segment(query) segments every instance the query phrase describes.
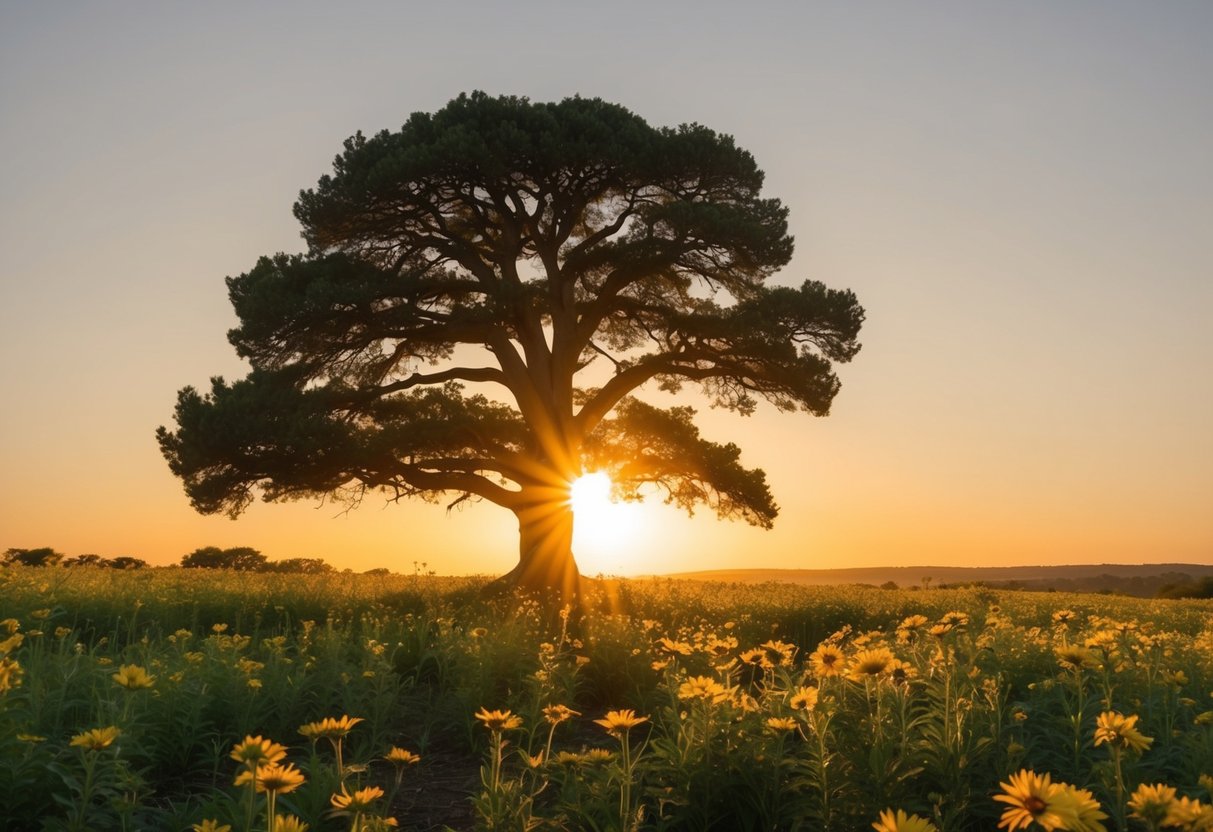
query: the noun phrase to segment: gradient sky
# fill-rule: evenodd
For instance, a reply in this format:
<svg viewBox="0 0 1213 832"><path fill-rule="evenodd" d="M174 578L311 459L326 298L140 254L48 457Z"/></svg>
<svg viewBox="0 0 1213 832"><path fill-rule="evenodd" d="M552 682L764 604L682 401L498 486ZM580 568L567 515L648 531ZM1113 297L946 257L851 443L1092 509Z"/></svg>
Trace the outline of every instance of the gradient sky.
<svg viewBox="0 0 1213 832"><path fill-rule="evenodd" d="M326 171L347 135L392 128L473 88L549 101L577 93L622 103L657 126L696 121L736 137L767 173L766 192L789 205L797 253L779 281L814 279L855 290L868 313L860 356L840 369L843 388L828 419L761 410L749 420L704 408L701 424L709 439L738 441L747 464L765 468L783 512L772 532L646 505L630 537L581 557L583 570L627 573L719 568L1213 561L1213 4L1100 2L1062 3L566 3L0 3L0 548L52 546L69 554L133 555L163 565L202 545L254 545L270 557L320 556L341 567L502 573L517 559L513 516L487 503L449 514L437 506L367 504L347 516L324 504L254 505L239 521L196 515L158 452L153 430L169 421L178 388L245 373L224 335L234 323L222 278L248 270L260 254L303 249L290 205Z"/></svg>

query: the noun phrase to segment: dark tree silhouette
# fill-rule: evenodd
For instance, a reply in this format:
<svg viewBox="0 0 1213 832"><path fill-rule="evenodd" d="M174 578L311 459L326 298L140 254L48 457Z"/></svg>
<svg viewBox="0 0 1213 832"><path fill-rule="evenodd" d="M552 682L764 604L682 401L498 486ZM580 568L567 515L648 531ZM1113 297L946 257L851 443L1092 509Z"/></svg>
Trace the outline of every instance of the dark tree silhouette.
<svg viewBox="0 0 1213 832"><path fill-rule="evenodd" d="M227 569L239 571L259 571L265 569L267 558L257 550L250 547L236 547L225 549L211 546L200 548L182 557L181 566L187 568L204 568Z"/></svg>
<svg viewBox="0 0 1213 832"><path fill-rule="evenodd" d="M39 547L37 548L9 548L0 557L5 565L41 566L54 566L63 559L64 555L50 547Z"/></svg>
<svg viewBox="0 0 1213 832"><path fill-rule="evenodd" d="M653 128L623 107L580 97L549 104L477 93L461 96L434 114L414 114L399 131L352 137L315 189L302 192L295 208L309 252L262 258L251 271L226 281L239 322L228 338L253 368L247 378L230 384L216 377L206 395L187 387L178 394L175 431L158 429L161 449L199 512L239 514L259 490L267 501L324 495L358 502L369 489L394 498L488 500L516 514L520 530L519 565L502 581L567 598L580 582L571 551L570 483L587 470L606 470L622 499L654 490L682 508L706 503L720 515L769 528L778 511L761 470L742 467L739 448L702 439L687 408L661 409L631 396L646 383L671 392L691 382L715 404L748 415L762 398L781 410L826 415L840 384L831 367L856 355L863 312L853 294L810 281L794 287L763 285L793 254L783 205L760 195L763 177L750 154L706 127Z"/></svg>

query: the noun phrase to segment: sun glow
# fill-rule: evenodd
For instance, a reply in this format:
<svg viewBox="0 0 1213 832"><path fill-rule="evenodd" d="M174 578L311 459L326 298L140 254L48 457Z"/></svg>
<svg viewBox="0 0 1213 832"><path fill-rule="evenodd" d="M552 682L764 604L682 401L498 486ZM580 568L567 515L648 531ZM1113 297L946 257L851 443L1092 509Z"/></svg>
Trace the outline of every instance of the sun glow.
<svg viewBox="0 0 1213 832"><path fill-rule="evenodd" d="M612 482L605 472L591 472L577 479L570 487L570 501L574 514L574 552L584 574L632 574L640 567L633 550L640 523L640 506L634 503L612 502Z"/></svg>

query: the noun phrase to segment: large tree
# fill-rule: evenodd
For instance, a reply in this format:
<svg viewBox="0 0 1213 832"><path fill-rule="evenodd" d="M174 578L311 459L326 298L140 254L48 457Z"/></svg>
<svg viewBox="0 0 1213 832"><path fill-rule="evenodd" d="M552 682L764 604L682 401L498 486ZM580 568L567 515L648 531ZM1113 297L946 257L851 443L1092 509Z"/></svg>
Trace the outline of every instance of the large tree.
<svg viewBox="0 0 1213 832"><path fill-rule="evenodd" d="M239 324L228 338L252 369L247 378L230 384L217 377L206 395L187 387L178 396L175 431L159 428L160 447L199 512L239 514L259 490L267 501L326 495L356 502L370 489L398 499L487 500L515 513L520 528L519 563L505 580L530 589L574 595L580 580L571 550L570 484L588 469L608 472L621 499L657 492L680 507L707 504L720 515L769 528L778 511L762 471L741 466L738 447L701 438L688 407L658 408L631 395L645 384L670 392L694 384L715 404L748 415L762 398L781 410L826 415L840 386L831 364L853 358L864 313L853 294L810 281L797 287L764 285L793 255L783 204L760 195L764 174L732 138L698 125L656 129L620 105L576 97L552 104L476 93L459 97L434 114L415 113L399 131L351 137L315 189L303 191L294 207L309 251L264 257L247 273L226 279Z"/></svg>

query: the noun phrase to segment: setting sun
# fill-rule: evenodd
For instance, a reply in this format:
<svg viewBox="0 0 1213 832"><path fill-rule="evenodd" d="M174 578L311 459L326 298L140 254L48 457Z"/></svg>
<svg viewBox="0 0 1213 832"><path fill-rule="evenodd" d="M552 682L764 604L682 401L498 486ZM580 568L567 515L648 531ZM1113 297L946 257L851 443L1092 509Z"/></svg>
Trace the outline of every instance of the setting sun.
<svg viewBox="0 0 1213 832"><path fill-rule="evenodd" d="M616 502L611 500L612 482L605 472L590 472L571 483L569 500L574 512L574 550L584 573L631 574L637 567L631 550L639 523L640 505Z"/></svg>

